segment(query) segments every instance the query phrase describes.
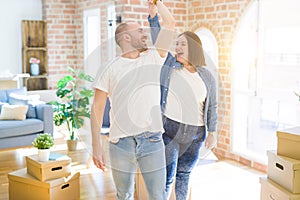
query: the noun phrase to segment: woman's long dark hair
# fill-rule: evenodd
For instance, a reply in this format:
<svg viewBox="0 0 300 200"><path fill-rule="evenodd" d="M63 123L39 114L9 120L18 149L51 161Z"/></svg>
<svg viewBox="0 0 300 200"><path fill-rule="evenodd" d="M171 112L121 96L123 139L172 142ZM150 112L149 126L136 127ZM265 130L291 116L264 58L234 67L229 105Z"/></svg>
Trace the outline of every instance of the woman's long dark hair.
<svg viewBox="0 0 300 200"><path fill-rule="evenodd" d="M198 67L202 66L206 66L203 49L202 47L202 43L199 37L193 32L189 31L186 31L182 33L177 37L183 36L187 39L188 49L188 62L194 66Z"/></svg>

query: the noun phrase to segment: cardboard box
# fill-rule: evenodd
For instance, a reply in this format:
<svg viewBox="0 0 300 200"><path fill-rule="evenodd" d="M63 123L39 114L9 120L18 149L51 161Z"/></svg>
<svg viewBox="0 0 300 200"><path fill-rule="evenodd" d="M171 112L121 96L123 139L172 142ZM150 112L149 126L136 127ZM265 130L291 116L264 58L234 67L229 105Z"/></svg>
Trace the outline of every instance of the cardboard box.
<svg viewBox="0 0 300 200"><path fill-rule="evenodd" d="M294 127L296 128L292 128L281 131L277 131L277 136L278 140L277 151L278 155L280 155L300 160L300 127Z"/></svg>
<svg viewBox="0 0 300 200"><path fill-rule="evenodd" d="M282 187L278 184L271 180L266 177L262 177L260 178L261 188L261 200L300 200L300 194L293 194L288 191Z"/></svg>
<svg viewBox="0 0 300 200"><path fill-rule="evenodd" d="M31 156L27 156L26 158L27 168L27 172L31 175L38 179L38 180L43 181L69 176L71 173L71 158L67 156L62 156L61 159L57 160L50 160L46 162L44 162L38 161L38 155L33 155Z"/></svg>
<svg viewBox="0 0 300 200"><path fill-rule="evenodd" d="M293 193L300 193L300 160L296 160L291 158L286 157L277 155L275 151L269 151L267 152L268 158L268 177L289 191Z"/></svg>
<svg viewBox="0 0 300 200"><path fill-rule="evenodd" d="M9 186L9 199L12 200L58 200L62 199L73 200L80 200L80 194L79 179L80 175L79 172L70 176L66 178L60 178L43 182L38 180L32 176L28 174L26 168L19 170L9 173L8 172Z"/></svg>

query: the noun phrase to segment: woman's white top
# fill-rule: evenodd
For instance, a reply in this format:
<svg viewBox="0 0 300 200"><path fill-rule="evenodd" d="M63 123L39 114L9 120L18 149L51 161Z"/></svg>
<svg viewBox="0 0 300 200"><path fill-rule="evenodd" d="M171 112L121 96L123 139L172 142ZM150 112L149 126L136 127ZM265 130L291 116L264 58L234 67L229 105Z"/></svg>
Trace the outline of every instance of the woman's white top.
<svg viewBox="0 0 300 200"><path fill-rule="evenodd" d="M183 69L174 70L174 71L171 75L170 80L169 93L168 91L167 102L166 107L164 115L171 119L179 122L185 124L198 126L202 126L205 124L204 121L203 113L207 92L206 87L203 81L197 72L193 73L189 72L187 69L183 68Z"/></svg>

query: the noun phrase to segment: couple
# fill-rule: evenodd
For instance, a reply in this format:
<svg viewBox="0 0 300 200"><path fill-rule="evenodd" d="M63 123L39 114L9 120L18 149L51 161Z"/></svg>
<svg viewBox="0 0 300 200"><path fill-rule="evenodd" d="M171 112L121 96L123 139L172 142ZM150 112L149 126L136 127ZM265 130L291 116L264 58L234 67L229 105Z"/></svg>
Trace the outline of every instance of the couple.
<svg viewBox="0 0 300 200"><path fill-rule="evenodd" d="M107 97L109 97L111 105L110 117L111 121L109 144L110 161L113 179L116 186L118 199L134 199L134 182L136 170L136 163L138 163L144 179L150 200L165 200L170 193L170 187L176 177L175 191L177 200L186 200L188 192L188 184L191 171L196 164L200 148L205 139L206 147L211 147L214 141L213 133L216 129L217 117L216 85L213 76L203 67L205 63L200 39L193 32L184 32L177 38L175 51L176 57L167 51L171 45L174 26L174 18L162 2L157 1L155 6L152 0L148 0L150 15L148 19L150 24L152 41L155 45L155 49L148 49L146 42L147 38L143 30L139 24L132 22L122 23L116 28L115 38L122 51L122 55L111 62L106 68L99 71L94 83L95 93L92 109L91 120L93 155L94 164L104 171L106 163L100 140L100 129ZM160 27L156 13L156 8L164 23L164 28ZM163 121L161 116L163 111Z"/></svg>

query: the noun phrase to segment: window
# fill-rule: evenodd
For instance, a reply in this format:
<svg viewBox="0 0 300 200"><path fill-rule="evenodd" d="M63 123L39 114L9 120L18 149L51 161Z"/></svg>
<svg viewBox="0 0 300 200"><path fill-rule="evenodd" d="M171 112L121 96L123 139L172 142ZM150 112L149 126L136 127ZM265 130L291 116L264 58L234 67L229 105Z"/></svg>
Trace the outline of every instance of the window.
<svg viewBox="0 0 300 200"><path fill-rule="evenodd" d="M197 34L200 39L202 43L203 49L206 55L205 57L207 61L207 65L211 65L213 64L217 69L218 63L218 46L215 37L211 31L205 28L201 28L195 32Z"/></svg>
<svg viewBox="0 0 300 200"><path fill-rule="evenodd" d="M116 44L115 39L116 21L116 17L115 6L116 5L112 4L107 7L107 11L108 27L107 31L108 37L107 45L108 47L108 61L111 61L114 57L115 59L116 53Z"/></svg>
<svg viewBox="0 0 300 200"><path fill-rule="evenodd" d="M296 22L300 20L300 14L296 11L300 9L300 4L294 0L266 0L262 1L255 1L251 4L240 22L239 29L235 39L232 53L233 53L232 114L233 151L263 163L267 163L266 150L276 150L277 146L277 142L276 131L287 128L296 126L300 124L300 103L294 93L295 91L300 90L299 84L300 80L300 53L299 44L300 24Z"/></svg>
<svg viewBox="0 0 300 200"><path fill-rule="evenodd" d="M202 43L205 59L206 64L207 66L206 67L212 74L215 78L217 83L218 91L223 88L222 84L219 84L218 67L218 47L217 42L215 37L211 31L205 28L201 28L195 32L197 34L200 39ZM222 126L222 122L220 122L219 124L218 122L218 127L221 127Z"/></svg>
<svg viewBox="0 0 300 200"><path fill-rule="evenodd" d="M84 11L84 15L83 19L84 25L84 50L85 68L85 72L89 75L93 76L96 74L101 62L101 56L100 39L100 9L91 9L93 10L88 10Z"/></svg>

